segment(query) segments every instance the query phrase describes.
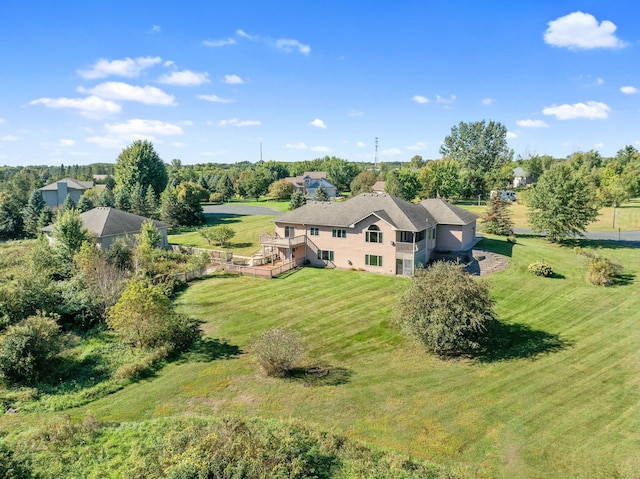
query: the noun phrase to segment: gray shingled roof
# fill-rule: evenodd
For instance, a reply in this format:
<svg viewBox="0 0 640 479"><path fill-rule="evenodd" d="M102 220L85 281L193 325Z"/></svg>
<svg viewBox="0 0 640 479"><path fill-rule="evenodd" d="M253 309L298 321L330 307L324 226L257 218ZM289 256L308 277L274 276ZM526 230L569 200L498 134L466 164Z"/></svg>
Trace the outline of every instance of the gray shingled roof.
<svg viewBox="0 0 640 479"><path fill-rule="evenodd" d="M65 178L45 186L39 189L41 191L54 191L58 189L58 183L62 182L67 183L67 188L70 189L81 190L83 191L91 188L95 185L93 181L82 181L76 180L72 178Z"/></svg>
<svg viewBox="0 0 640 479"><path fill-rule="evenodd" d="M98 238L102 237L113 236L128 234L136 234L140 232L142 223L150 218L145 217L122 211L114 208L104 207L98 207L80 214L84 227ZM155 227L159 229L172 227L171 225L157 220L152 220ZM53 224L41 229L45 232L50 232L53 228Z"/></svg>
<svg viewBox="0 0 640 479"><path fill-rule="evenodd" d="M526 177L526 175L525 170L521 167L515 167L513 171L513 175L516 177Z"/></svg>
<svg viewBox="0 0 640 479"><path fill-rule="evenodd" d="M478 216L468 211L453 205L442 199L425 199L420 204L430 212L438 224L461 225L466 225L478 219Z"/></svg>
<svg viewBox="0 0 640 479"><path fill-rule="evenodd" d="M410 231L422 231L429 225L435 225L435 218L421 205L408 202L387 194L363 193L344 202L309 202L305 205L282 215L276 219L276 223L286 223L325 226L351 227L372 215L377 216L399 230Z"/></svg>

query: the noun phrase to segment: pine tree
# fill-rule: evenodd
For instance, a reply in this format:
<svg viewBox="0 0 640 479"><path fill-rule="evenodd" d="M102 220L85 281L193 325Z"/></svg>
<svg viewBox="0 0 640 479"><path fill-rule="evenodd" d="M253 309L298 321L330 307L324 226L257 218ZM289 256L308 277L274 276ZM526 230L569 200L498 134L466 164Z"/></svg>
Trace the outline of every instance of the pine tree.
<svg viewBox="0 0 640 479"><path fill-rule="evenodd" d="M145 200L145 193L140 183L136 183L131 190L130 199L130 212L137 215L144 216L148 216Z"/></svg>
<svg viewBox="0 0 640 479"><path fill-rule="evenodd" d="M118 190L115 196L115 208L124 211L130 211L131 207L131 201L130 194L127 188L122 187Z"/></svg>
<svg viewBox="0 0 640 479"><path fill-rule="evenodd" d="M34 190L31 195L27 204L23 211L23 217L24 231L30 236L35 238L38 234L39 222L40 216L45 207L47 206L39 190Z"/></svg>
<svg viewBox="0 0 640 479"><path fill-rule="evenodd" d="M318 188L316 190L314 194L313 199L315 201L325 202L329 200L328 194L322 185L321 183Z"/></svg>
<svg viewBox="0 0 640 479"><path fill-rule="evenodd" d="M306 204L306 198L304 194L300 191L295 191L291 196L289 207L290 210L293 210Z"/></svg>
<svg viewBox="0 0 640 479"><path fill-rule="evenodd" d="M105 187L100 195L99 200L98 206L107 207L115 207L115 198L111 190L107 187Z"/></svg>
<svg viewBox="0 0 640 479"><path fill-rule="evenodd" d="M156 196L153 188L149 185L146 192L145 199L146 216L153 218L157 217L158 204Z"/></svg>
<svg viewBox="0 0 640 479"><path fill-rule="evenodd" d="M59 214L72 209L76 209L76 204L71 197L72 196L68 194L65 199L63 203L59 212Z"/></svg>
<svg viewBox="0 0 640 479"><path fill-rule="evenodd" d="M496 197L488 201L488 209L481 221L485 232L496 235L509 236L512 232L514 224L511 218L511 213L508 202L498 197Z"/></svg>
<svg viewBox="0 0 640 479"><path fill-rule="evenodd" d="M77 206L78 210L82 213L90 210L94 208L94 204L88 196L82 195L79 200Z"/></svg>

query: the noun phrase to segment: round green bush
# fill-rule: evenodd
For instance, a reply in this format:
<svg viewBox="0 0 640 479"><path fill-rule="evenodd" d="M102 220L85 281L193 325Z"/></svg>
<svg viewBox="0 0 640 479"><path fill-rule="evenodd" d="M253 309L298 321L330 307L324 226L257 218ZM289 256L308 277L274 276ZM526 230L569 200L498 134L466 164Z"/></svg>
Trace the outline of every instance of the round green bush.
<svg viewBox="0 0 640 479"><path fill-rule="evenodd" d="M549 264L544 261L536 261L538 262L531 263L528 267L528 271L529 271L538 276L545 277L551 277L553 274L553 269Z"/></svg>

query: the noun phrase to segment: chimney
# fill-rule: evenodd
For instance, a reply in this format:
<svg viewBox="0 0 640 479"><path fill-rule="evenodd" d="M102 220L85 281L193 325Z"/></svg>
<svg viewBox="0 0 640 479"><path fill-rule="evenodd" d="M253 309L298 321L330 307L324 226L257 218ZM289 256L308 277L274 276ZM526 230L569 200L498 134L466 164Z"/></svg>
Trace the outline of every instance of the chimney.
<svg viewBox="0 0 640 479"><path fill-rule="evenodd" d="M59 181L61 182L57 182L57 190L58 194L57 199L58 206L61 206L66 198L68 193L68 186L66 182L65 182Z"/></svg>

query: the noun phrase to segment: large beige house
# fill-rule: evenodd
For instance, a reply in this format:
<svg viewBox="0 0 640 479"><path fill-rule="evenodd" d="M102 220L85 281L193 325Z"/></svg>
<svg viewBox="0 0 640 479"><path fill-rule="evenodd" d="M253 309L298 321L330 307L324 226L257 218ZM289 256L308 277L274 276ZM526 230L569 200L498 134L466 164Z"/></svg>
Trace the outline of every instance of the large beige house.
<svg viewBox="0 0 640 479"><path fill-rule="evenodd" d="M417 266L426 264L434 251L463 251L472 247L475 241L477 216L440 199L427 199L416 205L387 194L364 193L344 202L312 202L276 218L276 231L274 235L261 234L261 243L264 249L270 248L285 261L297 261L306 260L316 266L350 268L395 275L411 275Z"/></svg>
<svg viewBox="0 0 640 479"><path fill-rule="evenodd" d="M39 189L44 200L53 211L61 206L69 195L76 205L77 204L82 194L87 190L94 187L94 181L81 181L70 178L65 178L63 179L45 186Z"/></svg>

